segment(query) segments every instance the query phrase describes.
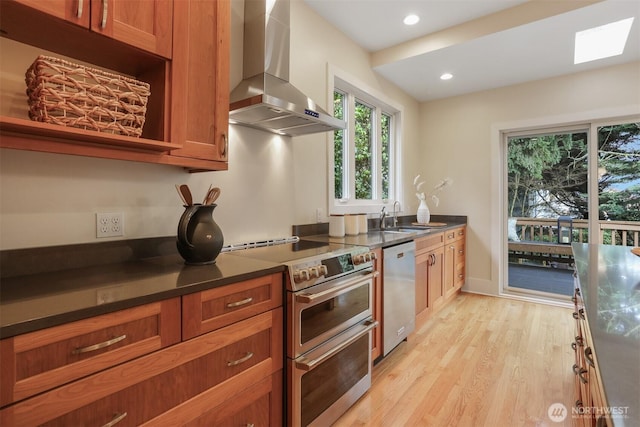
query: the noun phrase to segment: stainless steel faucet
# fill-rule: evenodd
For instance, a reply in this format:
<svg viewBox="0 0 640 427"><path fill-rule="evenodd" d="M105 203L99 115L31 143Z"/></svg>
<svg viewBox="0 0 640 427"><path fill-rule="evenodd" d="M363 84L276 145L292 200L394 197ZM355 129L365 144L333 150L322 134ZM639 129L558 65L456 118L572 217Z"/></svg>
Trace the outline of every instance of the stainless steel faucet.
<svg viewBox="0 0 640 427"><path fill-rule="evenodd" d="M397 210L396 211L396 206L397 204L398 208L400 207L400 205L399 201L394 201L393 208L393 227L397 227L398 223L398 213L399 209Z"/></svg>
<svg viewBox="0 0 640 427"><path fill-rule="evenodd" d="M380 214L380 224L379 228L381 229L385 229L386 228L385 219L387 215L386 211L386 207L383 206L383 207Z"/></svg>

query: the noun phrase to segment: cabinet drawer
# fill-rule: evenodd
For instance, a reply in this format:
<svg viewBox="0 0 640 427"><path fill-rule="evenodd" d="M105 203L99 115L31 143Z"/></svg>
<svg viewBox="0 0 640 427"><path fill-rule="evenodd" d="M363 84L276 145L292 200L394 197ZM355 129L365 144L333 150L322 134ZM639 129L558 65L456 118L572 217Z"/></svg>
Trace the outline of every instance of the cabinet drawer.
<svg viewBox="0 0 640 427"><path fill-rule="evenodd" d="M451 230L445 231L444 234L445 243L449 243L460 240L464 239L466 234L466 227L460 227Z"/></svg>
<svg viewBox="0 0 640 427"><path fill-rule="evenodd" d="M40 425L53 426L104 425L121 417L118 426L136 426L182 406L200 405L213 408L229 398L282 368L282 309L278 308L213 332L169 347L93 375L0 410L0 425ZM201 412L188 410L188 416L196 418ZM156 425L178 425L183 422L169 423L160 422Z"/></svg>
<svg viewBox="0 0 640 427"><path fill-rule="evenodd" d="M182 328L183 340L191 338L274 308L282 305L283 284L281 272L261 277L231 285L216 288L184 296L183 301L183 311Z"/></svg>
<svg viewBox="0 0 640 427"><path fill-rule="evenodd" d="M443 245L444 243L444 233L435 233L437 234L430 235L416 239L415 238L416 250L416 254L419 254L423 252L427 252Z"/></svg>
<svg viewBox="0 0 640 427"><path fill-rule="evenodd" d="M277 371L276 373L261 380L247 388L232 396L222 403L218 402L213 403L204 399L198 402L193 399L188 407L182 405L144 424L145 427L154 426L180 425L187 427L234 426L252 426L259 427L282 426L282 391L283 371Z"/></svg>
<svg viewBox="0 0 640 427"><path fill-rule="evenodd" d="M2 359L2 406L28 397L143 355L147 354L180 341L180 298L175 298L164 301L149 304L70 323L2 340L0 344Z"/></svg>

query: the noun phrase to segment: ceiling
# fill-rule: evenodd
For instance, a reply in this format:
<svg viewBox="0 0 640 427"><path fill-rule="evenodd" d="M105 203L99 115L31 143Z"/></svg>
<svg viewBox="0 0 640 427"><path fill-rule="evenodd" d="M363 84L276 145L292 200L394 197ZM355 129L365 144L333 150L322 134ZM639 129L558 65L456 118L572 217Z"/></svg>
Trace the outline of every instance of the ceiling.
<svg viewBox="0 0 640 427"><path fill-rule="evenodd" d="M428 101L505 86L640 60L640 0L362 0L303 0L314 10L356 43L371 53L372 68L420 101ZM610 58L574 65L573 52L575 32L621 20L630 17L635 17L624 53ZM405 26L401 21L409 12L421 16L420 22L412 27ZM438 78L446 71L455 76L446 82Z"/></svg>

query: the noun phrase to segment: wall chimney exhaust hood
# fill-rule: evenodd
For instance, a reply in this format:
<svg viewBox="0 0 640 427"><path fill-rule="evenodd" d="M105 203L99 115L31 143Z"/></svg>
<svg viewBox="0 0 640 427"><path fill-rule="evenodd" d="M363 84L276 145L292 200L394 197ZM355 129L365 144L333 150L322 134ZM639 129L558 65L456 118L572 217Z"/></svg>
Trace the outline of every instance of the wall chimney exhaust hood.
<svg viewBox="0 0 640 427"><path fill-rule="evenodd" d="M347 123L331 116L289 82L290 20L290 0L245 0L244 27L243 81L230 93L230 122L264 130L277 134L293 136L345 129Z"/></svg>

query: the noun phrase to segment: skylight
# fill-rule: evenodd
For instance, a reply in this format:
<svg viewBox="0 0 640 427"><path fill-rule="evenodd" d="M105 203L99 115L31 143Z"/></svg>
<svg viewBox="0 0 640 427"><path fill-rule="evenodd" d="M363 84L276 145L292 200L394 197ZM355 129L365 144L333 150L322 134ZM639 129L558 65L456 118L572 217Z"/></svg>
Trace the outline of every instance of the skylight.
<svg viewBox="0 0 640 427"><path fill-rule="evenodd" d="M578 64L622 54L634 19L633 17L575 33L575 43L574 64Z"/></svg>

